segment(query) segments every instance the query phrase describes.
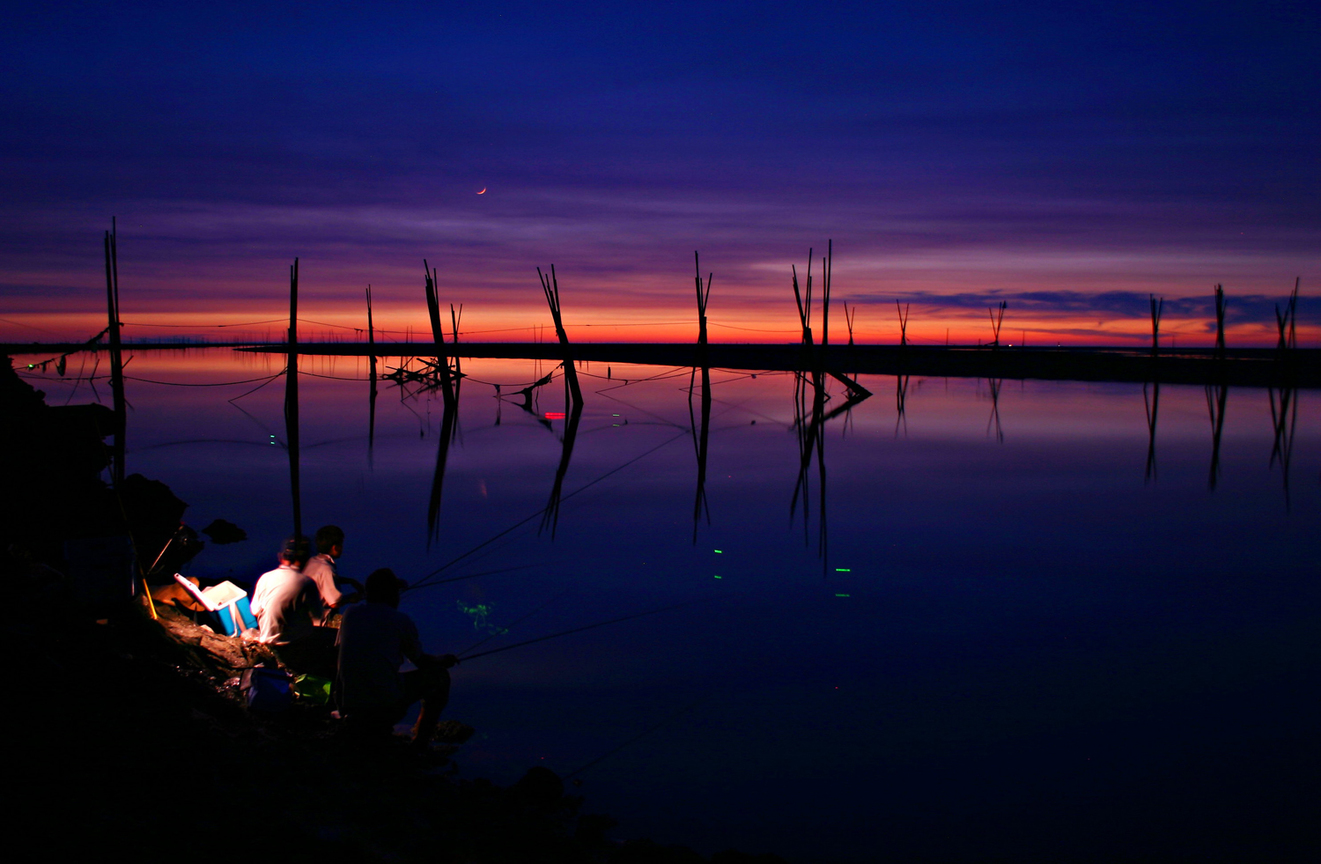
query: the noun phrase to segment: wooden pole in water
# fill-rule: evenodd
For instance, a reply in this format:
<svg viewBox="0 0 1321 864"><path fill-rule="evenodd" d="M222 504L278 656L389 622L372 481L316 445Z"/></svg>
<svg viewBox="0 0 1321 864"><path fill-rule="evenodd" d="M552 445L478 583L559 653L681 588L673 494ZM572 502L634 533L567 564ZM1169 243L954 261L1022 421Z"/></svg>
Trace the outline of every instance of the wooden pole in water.
<svg viewBox="0 0 1321 864"><path fill-rule="evenodd" d="M374 352L374 330L372 310L372 293L370 283L366 289L368 336L370 372L369 405L369 447L368 454L370 467L374 454L374 434L375 406L377 395L377 358Z"/></svg>
<svg viewBox="0 0 1321 864"><path fill-rule="evenodd" d="M298 258L296 258L290 269L290 319L287 337L287 360L285 406L286 433L289 456L294 535L302 536L299 458L299 445L297 323Z"/></svg>
<svg viewBox="0 0 1321 864"><path fill-rule="evenodd" d="M440 315L438 292L438 268L430 268L428 262L424 258L425 286L429 319L434 343L437 347L437 362L436 369L440 376L443 398L452 402L455 397L448 357L444 353L442 347L445 343Z"/></svg>
<svg viewBox="0 0 1321 864"><path fill-rule="evenodd" d="M558 339L564 351L564 371L572 402L580 406L583 401L568 338L563 325L557 279L553 263L548 276L537 268L538 275L542 285L544 294L551 312Z"/></svg>
<svg viewBox="0 0 1321 864"><path fill-rule="evenodd" d="M695 284L699 323L698 345L704 353L708 343L707 322L706 310L713 274L709 274L708 279L704 288L700 275L700 262L698 253L695 249Z"/></svg>
<svg viewBox="0 0 1321 864"><path fill-rule="evenodd" d="M1226 347L1224 329L1226 305L1222 284L1217 284L1214 289L1216 324L1215 358L1223 361L1225 357Z"/></svg>
<svg viewBox="0 0 1321 864"><path fill-rule="evenodd" d="M1003 316L1005 310L1007 306L1007 301L1001 301L997 309L993 307L988 309L990 316L990 320L993 332L993 340L992 345L993 349L999 348L999 334L1001 329Z"/></svg>
<svg viewBox="0 0 1321 864"><path fill-rule="evenodd" d="M433 271L429 266L428 262L424 258L425 287L429 321L434 341L438 347L444 344L443 330L441 326L436 283L438 276L438 271Z"/></svg>
<svg viewBox="0 0 1321 864"><path fill-rule="evenodd" d="M107 288L108 321L111 362L111 383L113 406L115 443L112 473L112 482L117 485L124 479L126 412L124 395L117 270L117 226L112 216L112 229L106 232L104 241Z"/></svg>
<svg viewBox="0 0 1321 864"><path fill-rule="evenodd" d="M822 329L822 339L821 344L823 348L828 345L828 329L831 286L831 277L833 270L833 240L828 239L828 254L823 260Z"/></svg>
<svg viewBox="0 0 1321 864"><path fill-rule="evenodd" d="M809 257L805 289L801 293L795 266L791 266L792 280L792 285L802 330L802 344L809 347L813 345L813 339L810 326L812 287L811 269L812 265L812 249L809 249Z"/></svg>
<svg viewBox="0 0 1321 864"><path fill-rule="evenodd" d="M1157 299L1153 295L1149 295L1152 325L1152 357L1158 356L1159 348L1158 336L1159 332L1159 324L1163 309L1163 298Z"/></svg>
<svg viewBox="0 0 1321 864"><path fill-rule="evenodd" d="M459 323L461 319L462 305L461 303L457 312L451 302L450 307L452 327L453 344L457 347L459 340ZM460 359L457 350L454 355L454 367L456 374L461 374Z"/></svg>

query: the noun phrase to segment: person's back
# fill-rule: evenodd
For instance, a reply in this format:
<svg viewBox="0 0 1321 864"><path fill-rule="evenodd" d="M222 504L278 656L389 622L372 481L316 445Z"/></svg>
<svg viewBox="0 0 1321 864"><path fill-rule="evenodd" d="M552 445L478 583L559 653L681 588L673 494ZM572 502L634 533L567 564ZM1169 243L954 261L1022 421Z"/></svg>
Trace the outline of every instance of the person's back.
<svg viewBox="0 0 1321 864"><path fill-rule="evenodd" d="M414 730L413 744L425 748L436 727L441 712L448 702L450 683L449 669L459 661L452 655L434 656L423 653L416 627L409 616L397 610L402 583L389 568L381 568L369 575L365 587L365 604L353 606L345 612L338 632L339 660L338 665L339 703L350 721L362 730L384 732L405 716L409 706L420 699L422 704ZM405 657L419 667L407 673L398 672Z"/></svg>
<svg viewBox="0 0 1321 864"><path fill-rule="evenodd" d="M345 711L368 710L385 706L392 712L403 697L398 672L406 658L416 661L422 654L416 627L409 616L385 603L369 602L347 608L338 633L340 701Z"/></svg>
<svg viewBox="0 0 1321 864"><path fill-rule="evenodd" d="M310 637L314 629L314 618L319 619L322 612L320 597L315 584L291 563L283 563L276 569L263 574L257 582L251 602L251 607L259 622L260 633L259 641L270 644L288 645Z"/></svg>

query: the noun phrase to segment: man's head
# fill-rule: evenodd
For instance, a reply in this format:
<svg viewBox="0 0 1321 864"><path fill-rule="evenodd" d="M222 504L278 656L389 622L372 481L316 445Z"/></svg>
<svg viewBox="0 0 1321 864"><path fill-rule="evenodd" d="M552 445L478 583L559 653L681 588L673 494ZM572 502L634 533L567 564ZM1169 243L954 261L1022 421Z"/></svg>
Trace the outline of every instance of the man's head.
<svg viewBox="0 0 1321 864"><path fill-rule="evenodd" d="M300 535L295 535L287 539L279 555L279 561L301 569L310 558L310 544L307 537Z"/></svg>
<svg viewBox="0 0 1321 864"><path fill-rule="evenodd" d="M406 587L406 583L397 577L390 568L382 568L374 571L368 576L364 588L365 598L368 603L383 603L393 607L397 607L401 590Z"/></svg>
<svg viewBox="0 0 1321 864"><path fill-rule="evenodd" d="M315 542L318 553L330 555L338 559L342 553L344 538L344 532L340 527L333 525L327 525L318 529L315 535Z"/></svg>

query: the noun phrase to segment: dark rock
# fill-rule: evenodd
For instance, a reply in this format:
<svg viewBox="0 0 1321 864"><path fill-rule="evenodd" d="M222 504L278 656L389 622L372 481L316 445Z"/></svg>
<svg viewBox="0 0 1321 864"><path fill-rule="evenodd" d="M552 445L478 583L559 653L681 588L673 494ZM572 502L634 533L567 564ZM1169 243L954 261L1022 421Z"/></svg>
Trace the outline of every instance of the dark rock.
<svg viewBox="0 0 1321 864"><path fill-rule="evenodd" d="M247 540L247 535L245 531L233 523L226 520L217 518L201 530L206 535L217 545L224 545Z"/></svg>

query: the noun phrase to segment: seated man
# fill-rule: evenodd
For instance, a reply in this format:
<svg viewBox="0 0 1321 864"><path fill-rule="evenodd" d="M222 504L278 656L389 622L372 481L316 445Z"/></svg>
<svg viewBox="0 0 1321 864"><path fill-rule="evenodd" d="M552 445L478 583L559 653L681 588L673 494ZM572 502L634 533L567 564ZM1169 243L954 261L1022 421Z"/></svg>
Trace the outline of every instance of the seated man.
<svg viewBox="0 0 1321 864"><path fill-rule="evenodd" d="M336 560L342 556L344 537L344 531L336 525L326 525L317 530L314 539L318 554L311 558L302 569L304 574L312 580L318 588L323 605L332 610L341 603L341 594L336 584L337 573Z"/></svg>
<svg viewBox="0 0 1321 864"><path fill-rule="evenodd" d="M378 569L368 576L365 586L365 603L348 607L338 633L339 656L338 675L340 706L349 719L363 728L386 731L404 717L413 702L422 700L421 712L414 730L413 744L421 749L429 743L449 696L450 676L447 670L458 662L454 655L434 656L423 653L416 627L409 616L397 610L402 583L390 569ZM418 668L406 673L398 672L406 657Z"/></svg>
<svg viewBox="0 0 1321 864"><path fill-rule="evenodd" d="M259 641L270 644L282 662L298 670L328 676L331 671L329 640L331 631L324 631L315 625L323 618L324 610L315 583L300 571L309 558L310 548L307 538L298 535L287 540L279 556L280 567L262 575L256 583L250 605L259 623Z"/></svg>

